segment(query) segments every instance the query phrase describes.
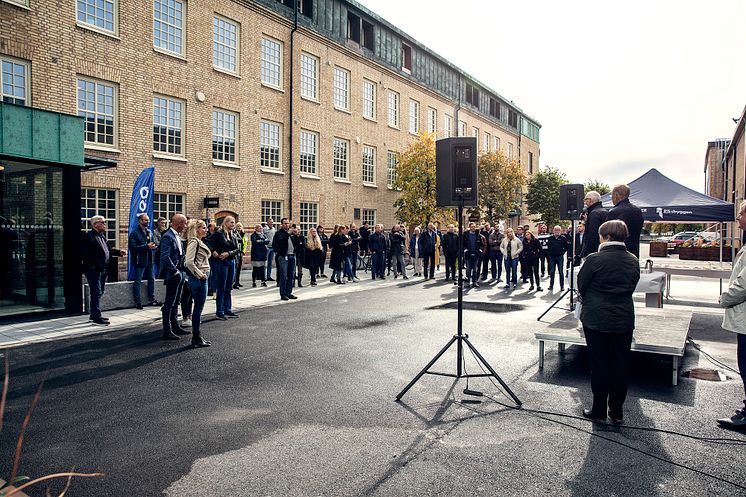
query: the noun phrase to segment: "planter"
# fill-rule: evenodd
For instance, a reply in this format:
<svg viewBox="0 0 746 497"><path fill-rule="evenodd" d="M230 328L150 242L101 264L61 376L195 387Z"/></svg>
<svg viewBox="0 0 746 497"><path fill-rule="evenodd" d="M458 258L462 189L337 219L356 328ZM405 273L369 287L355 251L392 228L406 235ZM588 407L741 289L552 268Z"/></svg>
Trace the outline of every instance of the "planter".
<svg viewBox="0 0 746 497"><path fill-rule="evenodd" d="M649 245L649 255L652 257L667 257L668 253L668 242L651 242Z"/></svg>
<svg viewBox="0 0 746 497"><path fill-rule="evenodd" d="M684 247L678 247L679 260L720 261L720 248ZM732 262L731 253L731 246L723 246L723 262Z"/></svg>

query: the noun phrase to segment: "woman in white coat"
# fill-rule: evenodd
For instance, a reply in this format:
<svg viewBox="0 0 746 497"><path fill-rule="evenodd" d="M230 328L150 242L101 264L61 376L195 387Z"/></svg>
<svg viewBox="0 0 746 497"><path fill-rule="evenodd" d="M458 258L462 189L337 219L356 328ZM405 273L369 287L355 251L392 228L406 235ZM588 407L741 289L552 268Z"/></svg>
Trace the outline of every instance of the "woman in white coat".
<svg viewBox="0 0 746 497"><path fill-rule="evenodd" d="M503 254L506 273L506 289L510 289L512 280L513 289L517 289L517 271L520 252L523 250L523 242L516 237L512 228L507 228L505 231L505 236L502 241L500 246L500 250Z"/></svg>

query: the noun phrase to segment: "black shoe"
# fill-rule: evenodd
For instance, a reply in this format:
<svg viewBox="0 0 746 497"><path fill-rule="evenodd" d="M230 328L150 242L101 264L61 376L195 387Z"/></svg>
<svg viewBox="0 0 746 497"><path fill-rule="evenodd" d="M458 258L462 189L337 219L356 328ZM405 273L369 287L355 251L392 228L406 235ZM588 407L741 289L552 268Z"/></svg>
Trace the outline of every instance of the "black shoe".
<svg viewBox="0 0 746 497"><path fill-rule="evenodd" d="M158 306L162 305L161 303L156 300L153 300L148 303L149 306Z"/></svg>
<svg viewBox="0 0 746 497"><path fill-rule="evenodd" d="M182 336L192 334L190 333L192 332L178 326L174 326L173 323L171 327L172 329L172 333Z"/></svg>
<svg viewBox="0 0 746 497"><path fill-rule="evenodd" d="M617 417L610 414L609 413L609 417L610 419L612 424L617 425L622 425L623 423L623 416L621 416Z"/></svg>
<svg viewBox="0 0 746 497"><path fill-rule="evenodd" d="M232 288L238 290L239 288L239 286L237 285L233 285Z"/></svg>
<svg viewBox="0 0 746 497"><path fill-rule="evenodd" d="M286 297L289 299L294 300L298 298L297 296L291 294Z"/></svg>
<svg viewBox="0 0 746 497"><path fill-rule="evenodd" d="M95 324L106 326L110 325L110 323L107 319L103 318L98 318L90 320Z"/></svg>
<svg viewBox="0 0 746 497"><path fill-rule="evenodd" d="M239 283L237 283L237 285L239 288L243 287L243 285Z"/></svg>
<svg viewBox="0 0 746 497"><path fill-rule="evenodd" d="M238 318L239 316L238 314L231 312L229 313L225 313L225 316L229 318Z"/></svg>
<svg viewBox="0 0 746 497"><path fill-rule="evenodd" d="M322 273L323 274L321 274L316 277L323 278L327 278L327 275L326 275Z"/></svg>
<svg viewBox="0 0 746 497"><path fill-rule="evenodd" d="M141 310L143 309L143 307L142 303L136 303L135 305L136 309Z"/></svg>
<svg viewBox="0 0 746 497"><path fill-rule="evenodd" d="M529 291L533 291L534 290L534 286L532 286L534 285L530 286Z"/></svg>
<svg viewBox="0 0 746 497"><path fill-rule="evenodd" d="M267 287L267 286L266 282L262 282L261 285L263 287Z"/></svg>
<svg viewBox="0 0 746 497"><path fill-rule="evenodd" d="M286 296L282 296L281 299L281 300L286 301L290 299Z"/></svg>
<svg viewBox="0 0 746 497"><path fill-rule="evenodd" d="M317 283L315 282L311 282L311 284L309 285L313 286L317 286Z"/></svg>
<svg viewBox="0 0 746 497"><path fill-rule="evenodd" d="M214 291L208 291L208 296L212 296L214 295Z"/></svg>
<svg viewBox="0 0 746 497"><path fill-rule="evenodd" d="M177 340L181 339L176 335L170 331L166 332L164 332L162 336L162 340Z"/></svg>
<svg viewBox="0 0 746 497"><path fill-rule="evenodd" d="M253 281L252 286L254 288L257 286L255 281L254 283Z"/></svg>
<svg viewBox="0 0 746 497"><path fill-rule="evenodd" d="M594 413L591 409L583 409L582 413L583 417L594 421L598 421L605 422L606 420L606 416L604 415L598 415Z"/></svg>
<svg viewBox="0 0 746 497"><path fill-rule="evenodd" d="M207 347L212 346L210 342L203 339L203 338L200 337L196 339L193 339L191 343L192 347L197 348Z"/></svg>
<svg viewBox="0 0 746 497"><path fill-rule="evenodd" d="M537 288L537 292L543 292L543 290L539 285Z"/></svg>
<svg viewBox="0 0 746 497"><path fill-rule="evenodd" d="M716 421L721 427L741 429L746 428L746 407L742 410L736 411L735 415L729 418L721 418Z"/></svg>
<svg viewBox="0 0 746 497"><path fill-rule="evenodd" d="M267 276L266 281L275 281L273 278L269 277L268 278Z"/></svg>
<svg viewBox="0 0 746 497"><path fill-rule="evenodd" d="M216 319L223 321L227 321L227 317L224 315L216 315Z"/></svg>
<svg viewBox="0 0 746 497"><path fill-rule="evenodd" d="M553 291L553 286L550 285L548 288L548 291Z"/></svg>
<svg viewBox="0 0 746 497"><path fill-rule="evenodd" d="M298 288L302 288L303 286L299 281L298 284Z"/></svg>
<svg viewBox="0 0 746 497"><path fill-rule="evenodd" d="M380 280L381 279L385 280L387 278L384 276L380 276Z"/></svg>

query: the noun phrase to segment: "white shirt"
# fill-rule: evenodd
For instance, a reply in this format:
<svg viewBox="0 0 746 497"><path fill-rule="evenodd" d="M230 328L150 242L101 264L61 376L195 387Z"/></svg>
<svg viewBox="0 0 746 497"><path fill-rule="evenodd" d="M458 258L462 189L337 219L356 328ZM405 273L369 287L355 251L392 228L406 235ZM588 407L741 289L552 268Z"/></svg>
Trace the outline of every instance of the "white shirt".
<svg viewBox="0 0 746 497"><path fill-rule="evenodd" d="M183 255L183 247L181 241L181 239L179 233L174 230L173 228L169 228L173 233L178 243L177 244L180 256Z"/></svg>

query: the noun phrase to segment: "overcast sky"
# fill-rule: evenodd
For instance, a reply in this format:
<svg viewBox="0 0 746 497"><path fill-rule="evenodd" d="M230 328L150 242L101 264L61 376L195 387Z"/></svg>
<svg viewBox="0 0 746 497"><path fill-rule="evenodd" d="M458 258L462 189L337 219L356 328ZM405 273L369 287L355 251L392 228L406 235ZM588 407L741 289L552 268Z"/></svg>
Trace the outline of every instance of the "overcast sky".
<svg viewBox="0 0 746 497"><path fill-rule="evenodd" d="M704 184L704 158L707 142L717 138L731 138L736 126L732 119L740 116L746 103L746 1L742 0L634 0L619 2L568 0L508 0L358 0L360 3L513 102L542 124L540 165L560 168L572 183L598 179L610 184L629 182L653 167L680 183L702 192Z"/></svg>

